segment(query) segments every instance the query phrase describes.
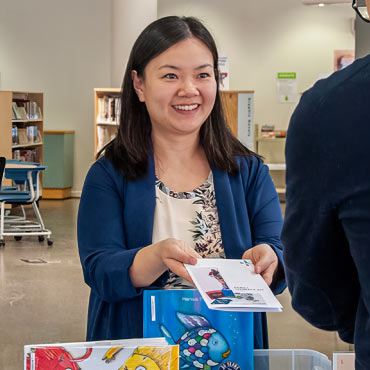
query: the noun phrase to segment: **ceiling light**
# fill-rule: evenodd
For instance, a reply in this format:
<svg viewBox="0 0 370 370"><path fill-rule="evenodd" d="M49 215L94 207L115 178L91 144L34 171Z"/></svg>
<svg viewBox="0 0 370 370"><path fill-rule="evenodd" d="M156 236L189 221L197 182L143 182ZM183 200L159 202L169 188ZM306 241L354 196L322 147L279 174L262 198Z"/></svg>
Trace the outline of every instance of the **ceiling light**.
<svg viewBox="0 0 370 370"><path fill-rule="evenodd" d="M302 3L305 5L314 5L323 6L320 4L326 5L339 4L343 4L347 3L349 4L353 2L350 0L302 0Z"/></svg>

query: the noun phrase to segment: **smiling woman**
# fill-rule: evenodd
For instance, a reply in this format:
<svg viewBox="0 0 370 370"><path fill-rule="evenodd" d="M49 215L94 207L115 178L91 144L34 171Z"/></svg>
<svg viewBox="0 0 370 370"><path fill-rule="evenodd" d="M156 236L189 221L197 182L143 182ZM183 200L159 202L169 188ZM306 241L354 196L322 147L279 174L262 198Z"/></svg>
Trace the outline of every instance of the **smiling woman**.
<svg viewBox="0 0 370 370"><path fill-rule="evenodd" d="M136 71L132 72L135 90L141 102L145 102L152 124L152 140L162 135L171 136L191 134L198 136L200 128L210 114L214 104L217 91L212 52L199 39L189 38L174 45L149 62L145 69L145 77L139 77Z"/></svg>
<svg viewBox="0 0 370 370"><path fill-rule="evenodd" d="M124 76L121 97L122 106L118 136L101 151L100 157L88 172L81 199L78 220L78 239L81 261L86 282L91 288L87 336L89 340L142 337L142 289L150 287L179 288L193 286L183 263L196 264L198 258L250 258L255 264L255 268L277 294L285 288L282 260L282 247L279 239L282 221L278 198L267 168L258 156L241 144L231 133L225 121L219 93L218 53L213 38L201 22L195 18L170 16L160 19L149 25L140 35L133 46ZM255 348L267 347L266 319L265 314L255 313Z"/></svg>

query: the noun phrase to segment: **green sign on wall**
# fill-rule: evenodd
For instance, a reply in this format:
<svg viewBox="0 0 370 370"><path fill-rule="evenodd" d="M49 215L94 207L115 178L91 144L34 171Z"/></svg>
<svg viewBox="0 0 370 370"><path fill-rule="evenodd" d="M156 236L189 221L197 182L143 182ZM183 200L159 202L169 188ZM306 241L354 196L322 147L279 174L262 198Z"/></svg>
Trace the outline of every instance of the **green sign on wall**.
<svg viewBox="0 0 370 370"><path fill-rule="evenodd" d="M296 72L278 72L277 74L277 78L280 79L296 79Z"/></svg>

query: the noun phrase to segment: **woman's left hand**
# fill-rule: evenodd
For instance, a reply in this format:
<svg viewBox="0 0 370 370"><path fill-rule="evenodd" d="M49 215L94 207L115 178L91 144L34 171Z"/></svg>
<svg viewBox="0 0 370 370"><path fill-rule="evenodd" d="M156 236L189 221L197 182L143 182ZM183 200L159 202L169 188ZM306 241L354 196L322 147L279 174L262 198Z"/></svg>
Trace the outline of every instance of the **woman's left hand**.
<svg viewBox="0 0 370 370"><path fill-rule="evenodd" d="M255 272L261 274L266 283L270 286L272 282L273 276L278 266L278 259L276 254L272 248L267 244L260 244L251 248L244 252L242 258L245 259L250 259L254 265L255 269Z"/></svg>

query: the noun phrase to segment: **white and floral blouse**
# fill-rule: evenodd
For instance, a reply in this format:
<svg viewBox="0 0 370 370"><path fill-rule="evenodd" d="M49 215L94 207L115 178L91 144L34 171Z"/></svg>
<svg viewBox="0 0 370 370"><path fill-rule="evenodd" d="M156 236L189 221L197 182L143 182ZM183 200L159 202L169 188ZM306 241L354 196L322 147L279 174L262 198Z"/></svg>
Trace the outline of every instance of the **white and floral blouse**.
<svg viewBox="0 0 370 370"><path fill-rule="evenodd" d="M160 180L156 178L156 205L154 218L152 243L169 238L176 238L184 241L203 257L210 258L225 258L224 249L222 243L219 220L217 211L215 194L212 171L207 179L202 185L190 192L175 192L171 190ZM165 288L187 288L191 285L170 271L170 276L165 285Z"/></svg>

